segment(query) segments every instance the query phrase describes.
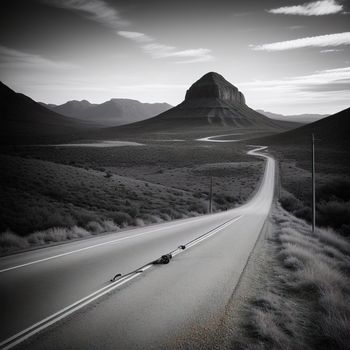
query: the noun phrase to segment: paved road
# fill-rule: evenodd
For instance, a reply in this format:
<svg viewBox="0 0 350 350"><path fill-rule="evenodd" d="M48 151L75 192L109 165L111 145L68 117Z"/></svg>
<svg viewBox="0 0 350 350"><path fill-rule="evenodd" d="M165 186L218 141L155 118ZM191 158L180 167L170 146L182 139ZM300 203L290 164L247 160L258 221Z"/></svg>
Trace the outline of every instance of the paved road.
<svg viewBox="0 0 350 350"><path fill-rule="evenodd" d="M267 159L264 176L259 190L246 205L221 213L126 231L15 255L0 259L1 326L0 333L1 347L5 349L16 346L27 349L161 349L178 347L202 340L202 331L215 328L223 314L228 301L237 283L269 212L273 197L275 165L274 160L256 150L250 151L250 155L260 155ZM117 273L126 274L192 240L185 250L177 249L169 265L147 265L141 270L116 280L113 284L109 280Z"/></svg>

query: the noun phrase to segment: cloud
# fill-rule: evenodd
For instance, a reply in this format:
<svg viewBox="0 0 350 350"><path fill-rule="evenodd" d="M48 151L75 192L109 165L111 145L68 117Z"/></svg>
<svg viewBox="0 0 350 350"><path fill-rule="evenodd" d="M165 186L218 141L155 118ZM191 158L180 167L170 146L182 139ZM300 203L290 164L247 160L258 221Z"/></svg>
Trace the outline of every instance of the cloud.
<svg viewBox="0 0 350 350"><path fill-rule="evenodd" d="M291 30L297 30L305 28L305 26L301 25L296 25L292 26L287 27Z"/></svg>
<svg viewBox="0 0 350 350"><path fill-rule="evenodd" d="M320 53L328 53L337 52L341 52L345 50L342 49L324 49L326 50L321 50Z"/></svg>
<svg viewBox="0 0 350 350"><path fill-rule="evenodd" d="M187 58L187 60L182 60L176 62L178 63L191 63L209 61L213 59L210 49L201 48L197 49L180 50L176 50L176 47L175 47L154 43L146 45L142 48L150 54L155 58L178 58L180 59Z"/></svg>
<svg viewBox="0 0 350 350"><path fill-rule="evenodd" d="M145 45L143 45L142 48L145 52L151 55L155 58L162 58L169 57L168 55L176 49L177 48L173 46L163 45L165 44L160 44L154 41L155 42Z"/></svg>
<svg viewBox="0 0 350 350"><path fill-rule="evenodd" d="M331 46L350 45L350 32L341 33L325 35L312 37L308 37L299 39L280 42L266 44L260 45L250 45L254 50L271 51L279 51L295 49L309 47L324 47Z"/></svg>
<svg viewBox="0 0 350 350"><path fill-rule="evenodd" d="M112 29L117 30L120 28L129 24L129 22L121 18L119 12L114 8L110 6L102 0L44 0L46 4L58 7L72 10L80 12L86 14L88 18L104 25Z"/></svg>
<svg viewBox="0 0 350 350"><path fill-rule="evenodd" d="M198 48L200 49L191 49L180 51L172 52L166 55L168 56L165 57L201 57L206 56L210 54L210 50L208 49Z"/></svg>
<svg viewBox="0 0 350 350"><path fill-rule="evenodd" d="M349 87L350 77L350 67L339 68L319 71L318 71L311 74L293 77L287 77L283 79L263 81L256 81L238 84L240 86L245 87L248 91L261 92L271 94L270 98L276 98L275 94L287 96L291 94L303 91L313 92L322 91L346 91L349 96L350 91Z"/></svg>
<svg viewBox="0 0 350 350"><path fill-rule="evenodd" d="M156 59L169 58L176 58L181 59L175 63L191 63L209 61L213 59L210 49L203 48L182 50L178 50L175 46L171 46L158 43L155 39L143 33L137 32L131 32L119 31L118 34L123 37L127 39L132 40L136 42L141 45L142 50ZM184 60L184 58L189 58L191 59Z"/></svg>
<svg viewBox="0 0 350 350"><path fill-rule="evenodd" d="M240 85L249 87L255 89L274 89L287 88L292 90L299 89L308 85L321 85L337 83L342 81L347 83L350 78L350 67L345 67L341 68L318 71L311 74L293 77L288 77L284 79L277 80L261 81L257 81L245 83L240 84Z"/></svg>
<svg viewBox="0 0 350 350"><path fill-rule="evenodd" d="M276 14L294 15L311 16L319 16L332 14L339 13L343 11L343 5L339 4L336 0L321 0L317 1L303 4L304 5L289 6L272 9L268 10L269 13Z"/></svg>
<svg viewBox="0 0 350 350"><path fill-rule="evenodd" d="M0 45L0 67L4 69L32 69L30 70L37 69L41 70L48 69L73 69L77 67L70 63L65 62L61 62L50 60L39 55L33 54L12 49Z"/></svg>
<svg viewBox="0 0 350 350"><path fill-rule="evenodd" d="M125 38L136 41L141 43L150 42L154 41L155 40L151 37L143 33L138 32L124 31L118 31L117 34Z"/></svg>
<svg viewBox="0 0 350 350"><path fill-rule="evenodd" d="M247 82L237 84L244 93L249 101L253 101L252 103L257 107L265 109L271 109L271 107L286 111L286 108L298 109L301 114L307 110L310 112L317 112L332 113L336 110L348 107L348 102L350 99L350 67L343 67L341 68L317 71L311 74L272 80Z"/></svg>
<svg viewBox="0 0 350 350"><path fill-rule="evenodd" d="M104 1L100 0L44 0L47 4L80 12L87 15L87 17L112 29L118 35L124 38L135 42L140 45L142 50L156 59L165 58L191 58L187 60L183 59L175 63L191 63L209 61L213 59L212 55L210 54L211 50L202 48L196 49L179 50L175 47L158 43L156 39L142 32L120 30L123 26L130 25L130 23L122 18L117 10Z"/></svg>

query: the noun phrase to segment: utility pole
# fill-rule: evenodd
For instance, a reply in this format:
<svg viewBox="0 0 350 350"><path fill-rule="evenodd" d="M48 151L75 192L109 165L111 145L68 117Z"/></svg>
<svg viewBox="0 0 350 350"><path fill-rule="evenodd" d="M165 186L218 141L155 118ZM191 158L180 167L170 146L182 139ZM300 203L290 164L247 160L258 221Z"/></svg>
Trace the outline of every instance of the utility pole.
<svg viewBox="0 0 350 350"><path fill-rule="evenodd" d="M315 224L316 218L315 220L316 214L316 206L315 201L316 197L315 190L315 140L313 132L312 135L312 139L311 137L312 145L312 233L316 232L315 231Z"/></svg>
<svg viewBox="0 0 350 350"><path fill-rule="evenodd" d="M210 180L210 185L209 200L209 207L208 212L211 213L212 213L212 204L213 188L213 178L211 175Z"/></svg>

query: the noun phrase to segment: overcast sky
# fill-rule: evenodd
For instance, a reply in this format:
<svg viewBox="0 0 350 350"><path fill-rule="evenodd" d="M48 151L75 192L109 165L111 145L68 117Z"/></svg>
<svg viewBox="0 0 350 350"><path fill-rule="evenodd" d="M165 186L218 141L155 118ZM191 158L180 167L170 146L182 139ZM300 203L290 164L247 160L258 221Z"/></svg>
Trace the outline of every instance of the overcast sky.
<svg viewBox="0 0 350 350"><path fill-rule="evenodd" d="M74 99L85 99L97 103L116 97L131 98L146 102L166 102L175 105L182 101L187 88L205 73L216 70L243 92L249 106L273 112L288 114L309 113L332 113L350 107L350 1L336 0L322 0L314 2L271 0L266 1L206 0L27 0L2 0L0 7L0 80L15 90L24 93L38 101L54 103L62 103Z"/></svg>

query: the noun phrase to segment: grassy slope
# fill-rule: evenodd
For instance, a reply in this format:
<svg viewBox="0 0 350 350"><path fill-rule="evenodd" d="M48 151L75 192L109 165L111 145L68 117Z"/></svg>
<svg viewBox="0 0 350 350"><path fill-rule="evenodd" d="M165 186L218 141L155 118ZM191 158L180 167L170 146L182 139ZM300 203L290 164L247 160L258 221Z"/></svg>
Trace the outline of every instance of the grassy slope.
<svg viewBox="0 0 350 350"><path fill-rule="evenodd" d="M281 194L282 206L300 218L304 218L310 221L311 215L310 201L311 197L311 134L314 133L316 139L315 143L316 149L316 188L317 214L316 219L318 224L325 227L331 226L344 235L350 236L350 160L349 156L350 146L350 107L335 114L318 121L288 132L259 139L254 142L270 146L270 151L274 153L280 164L280 171L283 190Z"/></svg>
<svg viewBox="0 0 350 350"><path fill-rule="evenodd" d="M105 231L117 226L140 225L206 213L208 203L209 176L214 175L214 210L224 210L245 201L258 185L263 168L263 162L242 154L240 149L224 146L219 149L213 146L203 147L197 144L190 147L186 145L176 147L162 144L141 147L95 148L72 148L28 147L4 148L0 160L2 166L1 181L0 212L1 232L8 229L26 237L37 230L45 230L55 227L71 227L78 226L94 233ZM71 233L62 233L68 237Z"/></svg>
<svg viewBox="0 0 350 350"><path fill-rule="evenodd" d="M329 226L335 229L343 235L350 236L350 164L348 160L348 152L340 148L323 147L319 146L316 149L316 207L317 211L316 220L318 225L325 227ZM310 170L311 164L311 152L309 147L283 146L276 145L271 147L279 161L280 174L282 189L280 197L283 207L300 218L311 221L311 174Z"/></svg>
<svg viewBox="0 0 350 350"><path fill-rule="evenodd" d="M308 146L310 143L311 134L314 133L316 139L324 146L332 148L341 148L348 151L350 150L350 141L349 137L350 131L350 107L337 113L322 119L318 121L287 132L271 136L261 140L263 142L273 145L301 145Z"/></svg>
<svg viewBox="0 0 350 350"><path fill-rule="evenodd" d="M99 221L103 219L113 219L120 225L133 223L136 217L144 218L148 214L161 215L161 209L167 204L176 209L169 209L163 213L169 213L173 217L182 217L182 213L187 215L191 210L192 205L199 213L201 209L201 202L193 199L191 195L186 192L119 176L106 177L106 173L93 170L87 170L65 165L59 165L51 162L7 156L3 156L1 160L3 165L2 170L2 183L1 218L2 230L9 228L21 234L28 234L34 230L47 228L55 226L70 226L77 225L84 226L90 221Z"/></svg>
<svg viewBox="0 0 350 350"><path fill-rule="evenodd" d="M224 332L216 349L285 350L339 350L349 349L350 341L350 258L350 243L330 230L318 229L314 235L310 233L310 226L302 220L296 218L278 206L273 211L271 228L261 242L252 270L244 275L237 292L245 288L244 294L239 300L233 299L227 309L226 318L223 323Z"/></svg>

